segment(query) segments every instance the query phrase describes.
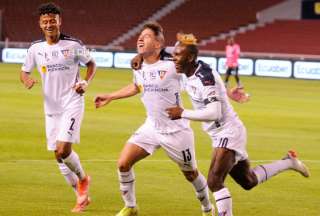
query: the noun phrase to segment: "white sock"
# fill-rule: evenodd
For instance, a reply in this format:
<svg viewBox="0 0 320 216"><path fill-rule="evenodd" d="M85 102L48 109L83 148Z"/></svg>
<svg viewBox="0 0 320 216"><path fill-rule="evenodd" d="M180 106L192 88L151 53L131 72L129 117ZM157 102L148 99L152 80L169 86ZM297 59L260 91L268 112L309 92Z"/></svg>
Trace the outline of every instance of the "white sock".
<svg viewBox="0 0 320 216"><path fill-rule="evenodd" d="M196 193L197 198L198 198L201 203L201 205L202 211L207 212L213 209L213 206L210 201L209 196L208 187L207 182L204 176L203 176L200 172L198 176L192 183L193 187L194 186Z"/></svg>
<svg viewBox="0 0 320 216"><path fill-rule="evenodd" d="M134 207L136 206L135 187L135 177L133 169L129 170L131 171L126 172L122 172L118 170L118 174L120 186L120 190L122 195L122 198L125 203L125 206L128 207Z"/></svg>
<svg viewBox="0 0 320 216"><path fill-rule="evenodd" d="M77 190L76 190L78 179L78 178L75 174L75 173L70 170L64 163L58 163L59 168L61 173L64 177L68 184L72 187L76 194L77 196Z"/></svg>
<svg viewBox="0 0 320 216"><path fill-rule="evenodd" d="M261 183L278 174L283 171L290 169L292 165L292 161L289 159L285 159L283 160L279 160L269 164L262 165L256 166L258 167L253 168L253 171L257 177L258 181L258 183Z"/></svg>
<svg viewBox="0 0 320 216"><path fill-rule="evenodd" d="M213 193L214 196L216 201L216 204L218 212L218 216L233 216L232 209L232 199L229 190L226 188L222 188L222 189L218 191Z"/></svg>
<svg viewBox="0 0 320 216"><path fill-rule="evenodd" d="M86 176L84 171L81 165L79 157L77 153L73 151L72 151L69 156L64 159L63 160L64 164L72 171L77 175L80 180L83 180Z"/></svg>

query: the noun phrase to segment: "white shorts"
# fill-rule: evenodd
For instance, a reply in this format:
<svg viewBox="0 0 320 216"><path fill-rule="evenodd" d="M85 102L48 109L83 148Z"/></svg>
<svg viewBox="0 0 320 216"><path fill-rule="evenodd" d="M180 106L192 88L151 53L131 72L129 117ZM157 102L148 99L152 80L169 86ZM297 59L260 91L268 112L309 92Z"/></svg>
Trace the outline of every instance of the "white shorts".
<svg viewBox="0 0 320 216"><path fill-rule="evenodd" d="M232 150L235 152L235 164L239 162L240 161L248 159L248 155L246 149L247 138L247 134L245 126L240 122L233 122L227 126L223 126L226 128L211 136L213 143L213 147L218 148L224 148Z"/></svg>
<svg viewBox="0 0 320 216"><path fill-rule="evenodd" d="M162 147L171 160L178 164L181 170L186 171L194 171L197 167L195 155L194 141L194 137L193 132L191 128L187 128L177 132L164 134L163 133L159 133L149 126L145 124L143 124L129 139L127 142L129 144L134 144L142 148L150 154L153 154L158 148Z"/></svg>
<svg viewBox="0 0 320 216"><path fill-rule="evenodd" d="M80 130L81 124L83 117L84 111L84 107L77 107L75 108L69 109L64 112L60 114L46 115L45 118L46 128L47 148L50 152L56 150L56 145L57 141L60 141L74 143L80 143Z"/></svg>

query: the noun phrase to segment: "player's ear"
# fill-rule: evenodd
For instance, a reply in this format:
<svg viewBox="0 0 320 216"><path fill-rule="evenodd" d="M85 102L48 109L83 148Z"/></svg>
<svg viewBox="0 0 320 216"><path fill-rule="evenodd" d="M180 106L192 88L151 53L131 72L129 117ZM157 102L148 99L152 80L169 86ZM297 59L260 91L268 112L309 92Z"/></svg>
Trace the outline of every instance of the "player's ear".
<svg viewBox="0 0 320 216"><path fill-rule="evenodd" d="M193 54L192 54L188 56L188 62L191 62L189 63L194 62L196 61L196 56Z"/></svg>

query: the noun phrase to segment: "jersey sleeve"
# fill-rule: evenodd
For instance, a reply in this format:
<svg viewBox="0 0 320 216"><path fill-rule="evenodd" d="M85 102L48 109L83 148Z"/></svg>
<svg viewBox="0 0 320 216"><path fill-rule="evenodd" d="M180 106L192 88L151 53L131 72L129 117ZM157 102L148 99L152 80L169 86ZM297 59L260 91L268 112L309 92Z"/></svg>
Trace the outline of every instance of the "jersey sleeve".
<svg viewBox="0 0 320 216"><path fill-rule="evenodd" d="M206 105L210 103L219 101L219 97L217 93L217 89L216 86L203 86L202 92L202 96L204 104Z"/></svg>
<svg viewBox="0 0 320 216"><path fill-rule="evenodd" d="M93 60L93 59L90 54L89 50L83 45L77 44L76 47L76 51L77 57L80 62L84 64L86 64L90 61Z"/></svg>
<svg viewBox="0 0 320 216"><path fill-rule="evenodd" d="M213 102L219 101L219 96L218 91L216 78L215 78L213 73L210 70L210 72L205 74L204 76L200 76L201 84L202 84L200 88L202 96L203 102L206 105Z"/></svg>
<svg viewBox="0 0 320 216"><path fill-rule="evenodd" d="M31 73L36 64L35 59L34 51L32 47L32 46L28 49L27 53L26 58L21 68L22 71L29 73Z"/></svg>

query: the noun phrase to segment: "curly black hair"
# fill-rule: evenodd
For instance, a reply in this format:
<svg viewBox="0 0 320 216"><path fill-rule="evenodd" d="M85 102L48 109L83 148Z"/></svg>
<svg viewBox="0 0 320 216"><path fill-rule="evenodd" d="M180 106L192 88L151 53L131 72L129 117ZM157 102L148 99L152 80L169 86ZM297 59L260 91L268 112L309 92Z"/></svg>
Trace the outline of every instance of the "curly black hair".
<svg viewBox="0 0 320 216"><path fill-rule="evenodd" d="M52 13L50 14L56 14L60 15L62 11L61 11L60 7L55 4L51 2L42 4L38 7L38 12L39 16L46 14Z"/></svg>

